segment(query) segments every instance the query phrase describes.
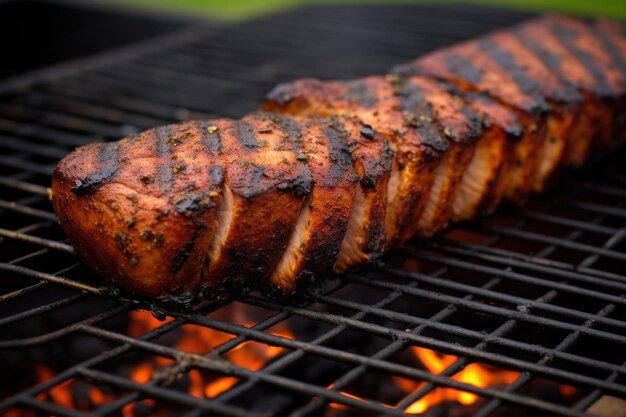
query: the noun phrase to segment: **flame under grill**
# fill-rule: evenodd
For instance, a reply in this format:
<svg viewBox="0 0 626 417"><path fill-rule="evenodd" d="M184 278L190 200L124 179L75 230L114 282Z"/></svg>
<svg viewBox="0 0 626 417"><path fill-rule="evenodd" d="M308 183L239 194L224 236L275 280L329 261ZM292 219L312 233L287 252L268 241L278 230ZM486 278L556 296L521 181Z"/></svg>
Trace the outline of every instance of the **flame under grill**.
<svg viewBox="0 0 626 417"><path fill-rule="evenodd" d="M521 21L527 14L473 7L447 6L306 7L234 26L216 28L199 24L131 49L64 66L0 86L0 320L0 363L6 376L0 383L0 411L16 417L26 408L33 415L84 416L89 411L101 416L135 416L151 414L197 416L206 413L231 416L400 415L406 412L444 415L447 402L465 405L458 416L538 415L583 416L591 405L604 396L626 398L626 171L624 151L578 172L571 172L555 191L533 199L523 211L505 209L489 219L458 226L430 243L415 243L387 256L384 268L359 270L330 281L326 293L298 305L283 305L253 294L237 300L210 301L188 313L115 296L89 271L78 264L51 211L46 189L55 163L76 146L190 118L237 117L256 108L267 91L277 83L301 77L347 78L379 73L430 50Z"/></svg>

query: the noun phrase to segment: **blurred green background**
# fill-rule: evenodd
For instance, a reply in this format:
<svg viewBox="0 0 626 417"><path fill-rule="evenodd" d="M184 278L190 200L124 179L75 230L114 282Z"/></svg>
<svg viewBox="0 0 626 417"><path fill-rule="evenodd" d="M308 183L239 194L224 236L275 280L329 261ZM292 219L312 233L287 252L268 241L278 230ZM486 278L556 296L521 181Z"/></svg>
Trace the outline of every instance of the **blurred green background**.
<svg viewBox="0 0 626 417"><path fill-rule="evenodd" d="M390 1L372 0L344 0L340 1L316 0L99 0L101 1L190 14L200 14L230 20L243 20L263 14L299 6L304 4L361 3L403 3L428 2L428 0L394 0ZM626 19L626 0L486 0L474 0L465 2L520 10L537 11L549 11L562 12L585 15L602 15L615 18ZM450 3L462 3L458 1L446 1ZM436 1L430 3L442 3Z"/></svg>

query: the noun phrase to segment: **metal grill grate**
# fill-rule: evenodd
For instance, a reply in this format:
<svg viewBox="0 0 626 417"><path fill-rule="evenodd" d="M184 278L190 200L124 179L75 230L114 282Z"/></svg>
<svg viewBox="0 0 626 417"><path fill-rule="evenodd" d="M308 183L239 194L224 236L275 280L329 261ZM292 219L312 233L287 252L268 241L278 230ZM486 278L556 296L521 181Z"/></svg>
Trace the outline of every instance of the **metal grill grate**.
<svg viewBox="0 0 626 417"><path fill-rule="evenodd" d="M580 416L603 395L626 398L626 221L626 170L623 152L582 171L569 173L554 192L536 198L522 211L509 209L482 221L458 226L433 242L413 244L388 256L384 268L358 270L330 283L327 293L298 306L283 305L255 295L207 303L190 312L180 312L122 297L114 297L90 271L79 265L55 220L45 190L56 162L74 147L100 139L111 140L132 132L183 119L241 115L256 108L272 85L299 77L345 78L380 72L429 50L517 22L528 15L492 9L454 6L364 6L356 7L310 7L219 30L197 26L157 43L100 59L93 65L69 65L5 87L0 103L0 301L0 344L3 366L9 376L21 374L0 410L30 409L61 416L94 415L53 402L49 393L75 379L116 395L90 411L99 416L122 415L124 408L149 398L181 415L340 415L344 413L396 415L434 391L448 387L474 394L481 398L470 409L473 416L503 415L518 410L544 415ZM168 336L189 325L231 336L202 353L191 353L166 343ZM452 377L474 362L519 372L507 387L479 387ZM187 381L199 372L235 377L238 383L213 398L199 398L176 384L177 377ZM281 348L279 354L257 371L234 363L229 354L252 342ZM409 346L423 347L456 357L438 375L406 361ZM149 381L137 381L117 372L116 361L140 362L149 356L169 359ZM128 331L128 315L141 307L169 319L139 335ZM24 374L24 364L47 363L50 357L58 358L53 377L37 385ZM562 404L532 388L553 381L574 393ZM256 322L243 324L238 318L221 313L244 305L255 311ZM390 393L382 386L399 377L414 382L415 390ZM289 338L274 330L286 323L293 334Z"/></svg>

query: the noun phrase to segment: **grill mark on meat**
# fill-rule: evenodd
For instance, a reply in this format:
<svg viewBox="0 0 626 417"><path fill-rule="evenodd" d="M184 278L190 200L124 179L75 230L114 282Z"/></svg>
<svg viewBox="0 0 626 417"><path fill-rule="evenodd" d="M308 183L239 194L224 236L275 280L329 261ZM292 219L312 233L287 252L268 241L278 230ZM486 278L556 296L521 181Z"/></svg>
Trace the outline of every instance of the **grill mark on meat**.
<svg viewBox="0 0 626 417"><path fill-rule="evenodd" d="M580 105L583 101L583 96L571 82L561 75L559 71L552 71L545 61L527 44L514 32L505 32L500 35L502 38L501 42L510 42L513 46L511 53L521 70L526 72L528 77L535 79L539 89L534 93L539 94L560 105Z"/></svg>
<svg viewBox="0 0 626 417"><path fill-rule="evenodd" d="M195 121L194 125L200 133L201 141L204 146L210 153L215 152L219 152L221 148L221 134L220 130L216 128L212 123L205 121ZM208 132L210 128L211 132Z"/></svg>
<svg viewBox="0 0 626 417"><path fill-rule="evenodd" d="M613 89L610 85L604 73L596 64L593 56L585 51L578 48L574 39L573 38L578 35L574 29L565 27L558 25L550 25L550 30L562 45L566 49L570 52L573 58L577 59L593 78L597 84L596 91L600 97L612 97L614 94Z"/></svg>
<svg viewBox="0 0 626 417"><path fill-rule="evenodd" d="M254 152L259 145L256 134L256 129L249 123L245 121L241 120L234 121L236 131L235 135L237 139L243 146L244 151Z"/></svg>
<svg viewBox="0 0 626 417"><path fill-rule="evenodd" d="M360 81L351 82L347 83L347 90L342 99L348 100L353 102L364 108L368 109L374 107L378 101L377 97L371 89L367 81L358 80Z"/></svg>
<svg viewBox="0 0 626 417"><path fill-rule="evenodd" d="M318 116L317 120L321 128L329 143L329 152L330 168L324 186L329 187L335 186L342 178L346 170L352 167L352 154L346 139L348 134L336 117L331 117L319 118Z"/></svg>
<svg viewBox="0 0 626 417"><path fill-rule="evenodd" d="M487 107L498 106L507 109L507 118L505 119L492 120L485 114L482 115L482 122L485 127L490 127L491 123L497 123L499 127L504 130L509 140L516 141L522 138L524 131L523 127L516 115L506 107L496 102L489 97L479 93L473 92L460 93L472 100L482 104Z"/></svg>
<svg viewBox="0 0 626 417"><path fill-rule="evenodd" d="M613 41L612 37L608 36L605 32L594 25L589 25L592 32L599 40L602 44L606 53L607 53L615 65L624 75L626 78L626 61L620 52L618 47Z"/></svg>
<svg viewBox="0 0 626 417"><path fill-rule="evenodd" d="M457 53L450 53L446 55L445 62L447 68L453 73L457 74L470 83L475 85L480 83L482 79L482 71L475 67L473 63L469 60Z"/></svg>
<svg viewBox="0 0 626 417"><path fill-rule="evenodd" d="M561 83L568 86L572 91L570 95L560 98L564 103L568 103L570 99L580 104L584 99L583 95L579 93L578 86L573 84L564 71L562 66L567 65L562 56L548 49L524 32L528 28L521 27L511 32L511 35L517 39L542 62Z"/></svg>
<svg viewBox="0 0 626 417"><path fill-rule="evenodd" d="M493 61L507 73L522 92L532 97L533 101L530 110L531 112L544 113L548 112L552 109L543 95L536 94L539 90L537 82L534 79L527 77L518 64L515 58L511 53L502 50L493 42L489 39L485 38L478 41L478 45L481 51L493 59Z"/></svg>
<svg viewBox="0 0 626 417"><path fill-rule="evenodd" d="M282 191L287 191L292 190L298 198L304 198L310 194L313 180L310 169L304 158L298 158L298 156L303 155L303 145L302 140L303 134L297 123L291 117L266 114L267 117L274 122L283 133L285 137L281 140L280 147L284 146L291 150L296 156L296 160L297 164L295 177L278 185L278 188Z"/></svg>
<svg viewBox="0 0 626 417"><path fill-rule="evenodd" d="M379 141L383 144L381 152L373 157L366 157L359 159L363 167L364 175L360 182L363 188L371 188L375 186L381 177L390 171L394 155L393 151L390 147L388 140L382 136L377 134L369 140ZM371 129L368 125L367 129Z"/></svg>
<svg viewBox="0 0 626 417"><path fill-rule="evenodd" d="M560 80L565 80L562 75L561 68L562 58L559 56L554 54L539 43L532 39L523 32L523 28L519 28L512 32L515 37L538 57L546 66L550 70L554 73L560 75Z"/></svg>
<svg viewBox="0 0 626 417"><path fill-rule="evenodd" d="M433 149L438 152L445 152L449 146L449 141L441 134L438 126L433 123L434 119L431 107L422 94L420 88L403 80L403 81L394 84L394 94L398 96L401 102L400 107L403 113L405 123L411 128L415 129L421 138L423 144Z"/></svg>
<svg viewBox="0 0 626 417"><path fill-rule="evenodd" d="M602 97L608 97L612 95L611 87L598 83L597 79L587 66L574 55L555 35L543 19L522 25L516 29L515 33L529 49L530 49L551 69L553 74L562 80L574 86L580 95L583 103L588 103L591 99L590 94ZM584 114L579 116L584 118L588 117ZM584 123L580 119L577 123Z"/></svg>
<svg viewBox="0 0 626 417"><path fill-rule="evenodd" d="M461 113L465 116L469 124L469 132L468 139L470 140L477 139L481 137L483 132L482 126L482 122L476 113L469 109L469 108L463 99L461 95L455 94L456 97L458 97L462 105L461 109Z"/></svg>
<svg viewBox="0 0 626 417"><path fill-rule="evenodd" d="M95 192L104 184L113 180L121 168L119 160L120 151L118 143L100 143L96 159L98 169L94 172L81 179L76 179L74 185L69 189L77 196L89 195Z"/></svg>
<svg viewBox="0 0 626 417"><path fill-rule="evenodd" d="M198 129L200 136L200 140L206 151L217 159L221 150L221 133L219 129L213 129L216 127L210 122L205 121L201 122L197 121L193 125ZM224 181L225 173L225 168L221 165L214 165L207 167L210 183L216 188L221 189Z"/></svg>
<svg viewBox="0 0 626 417"><path fill-rule="evenodd" d="M469 143L473 142L482 136L482 125L480 120L476 114L467 105L460 94L455 94L453 88L447 83L444 82L440 83L433 83L429 94L426 99L430 104L432 113L439 128L441 134L456 143ZM433 107L437 103L440 107Z"/></svg>
<svg viewBox="0 0 626 417"><path fill-rule="evenodd" d="M154 134L156 138L156 150L158 161L158 165L156 169L156 177L155 182L160 189L161 189L165 195L171 193L172 189L173 176L171 164L173 151L169 141L172 130L171 126L162 126L154 129Z"/></svg>

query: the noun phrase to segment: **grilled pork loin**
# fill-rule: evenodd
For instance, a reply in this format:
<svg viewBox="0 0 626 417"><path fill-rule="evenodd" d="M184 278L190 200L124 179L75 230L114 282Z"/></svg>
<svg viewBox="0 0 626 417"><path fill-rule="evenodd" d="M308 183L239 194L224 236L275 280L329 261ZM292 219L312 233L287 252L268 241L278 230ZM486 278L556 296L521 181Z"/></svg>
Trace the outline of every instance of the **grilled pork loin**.
<svg viewBox="0 0 626 417"><path fill-rule="evenodd" d="M52 202L60 222L80 257L86 264L134 294L150 298L212 297L257 288L293 295L325 275L378 259L383 253L413 237L430 237L453 221L462 221L493 211L504 198L521 204L531 192L542 191L562 168L583 163L590 151L610 148L626 141L626 29L623 24L602 20L587 22L560 16L549 16L434 52L393 69L390 74L349 81L300 80L276 87L260 111L238 120L195 121L152 129L114 143L98 143L79 148L60 162L52 179Z"/></svg>

